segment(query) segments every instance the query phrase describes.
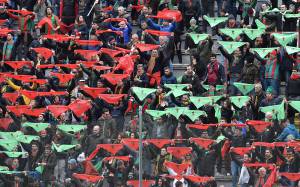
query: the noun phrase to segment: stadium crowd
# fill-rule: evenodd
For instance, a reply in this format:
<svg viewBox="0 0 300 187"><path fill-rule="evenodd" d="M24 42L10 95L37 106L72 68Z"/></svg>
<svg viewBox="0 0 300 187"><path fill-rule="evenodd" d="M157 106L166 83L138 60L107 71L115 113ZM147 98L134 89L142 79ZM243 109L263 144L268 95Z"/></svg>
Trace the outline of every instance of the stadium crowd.
<svg viewBox="0 0 300 187"><path fill-rule="evenodd" d="M300 0L106 0L0 0L0 34L1 40L0 85L0 186L15 187L40 187L61 186L72 187L95 186L112 187L139 186L139 166L142 165L142 187L192 187L196 186L211 187L222 186L217 179L230 177L232 187L300 187L300 136L299 132L300 118L300 49L299 30ZM139 159L139 147L143 155ZM142 147L138 146L142 138Z"/></svg>

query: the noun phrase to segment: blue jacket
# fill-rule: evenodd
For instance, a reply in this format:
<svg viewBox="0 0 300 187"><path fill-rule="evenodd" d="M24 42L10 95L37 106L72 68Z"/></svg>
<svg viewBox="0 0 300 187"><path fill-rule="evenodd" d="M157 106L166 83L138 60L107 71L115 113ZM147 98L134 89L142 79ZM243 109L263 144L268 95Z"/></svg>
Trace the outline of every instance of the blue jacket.
<svg viewBox="0 0 300 187"><path fill-rule="evenodd" d="M162 85L167 84L177 84L177 80L175 76L172 75L167 77L168 76L163 75L161 79L161 83Z"/></svg>
<svg viewBox="0 0 300 187"><path fill-rule="evenodd" d="M277 140L282 141L287 141L287 137L290 135L292 135L295 139L299 139L300 137L299 131L298 131L294 125L295 124L288 124L287 127L285 127L281 134L277 137Z"/></svg>
<svg viewBox="0 0 300 187"><path fill-rule="evenodd" d="M176 22L172 22L172 23L168 25L170 26L162 26L153 22L151 19L148 19L147 22L149 24L150 28L151 28L155 30L163 31L168 32L173 32L175 30L176 26Z"/></svg>
<svg viewBox="0 0 300 187"><path fill-rule="evenodd" d="M131 35L132 29L130 25L131 24L127 24L127 27L125 28L119 28L115 27L110 24L109 26L111 30L116 31L121 31L123 32L124 44L128 44L126 43L130 42L131 38Z"/></svg>

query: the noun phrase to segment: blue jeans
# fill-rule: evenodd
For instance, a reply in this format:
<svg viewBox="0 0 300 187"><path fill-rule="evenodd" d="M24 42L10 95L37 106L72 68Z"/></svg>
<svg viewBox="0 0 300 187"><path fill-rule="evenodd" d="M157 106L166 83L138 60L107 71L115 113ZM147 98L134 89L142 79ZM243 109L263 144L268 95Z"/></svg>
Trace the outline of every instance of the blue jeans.
<svg viewBox="0 0 300 187"><path fill-rule="evenodd" d="M284 80L286 84L286 88L285 92L287 95L288 83L288 82L292 73L291 71L285 71L284 74Z"/></svg>
<svg viewBox="0 0 300 187"><path fill-rule="evenodd" d="M237 187L238 179L240 172L241 169L239 165L237 164L235 163L237 162L231 161L231 166L232 182L232 187Z"/></svg>
<svg viewBox="0 0 300 187"><path fill-rule="evenodd" d="M265 85L263 86L265 89L266 91L270 85L273 89L274 96L275 94L276 96L280 95L280 82L278 80L274 79L266 78L263 83Z"/></svg>
<svg viewBox="0 0 300 187"><path fill-rule="evenodd" d="M232 96L239 95L237 94L241 92L233 85L235 81L236 83L238 79L238 77L230 77L230 83L229 88L228 92L229 90L229 95Z"/></svg>

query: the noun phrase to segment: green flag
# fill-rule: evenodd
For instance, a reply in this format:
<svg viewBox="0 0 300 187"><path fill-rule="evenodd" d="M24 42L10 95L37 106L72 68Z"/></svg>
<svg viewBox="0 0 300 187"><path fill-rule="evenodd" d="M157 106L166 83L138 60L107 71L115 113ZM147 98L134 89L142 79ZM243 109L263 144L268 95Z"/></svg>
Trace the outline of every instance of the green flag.
<svg viewBox="0 0 300 187"><path fill-rule="evenodd" d="M255 22L257 26L258 30L259 29L265 30L266 29L266 25L261 22L260 20L256 19Z"/></svg>
<svg viewBox="0 0 300 187"><path fill-rule="evenodd" d="M72 145L62 144L58 146L54 143L52 145L52 149L57 151L58 152L63 152L68 151L68 150L73 148L77 146L76 145Z"/></svg>
<svg viewBox="0 0 300 187"><path fill-rule="evenodd" d="M72 132L76 133L81 131L82 130L86 128L86 125L75 125L65 124L61 124L63 125L58 125L57 128L63 132L68 133L72 133Z"/></svg>
<svg viewBox="0 0 300 187"><path fill-rule="evenodd" d="M177 81L178 83L182 82L182 77L184 76L179 76L178 78L177 76Z"/></svg>
<svg viewBox="0 0 300 187"><path fill-rule="evenodd" d="M35 171L40 172L38 173L42 174L44 170L44 166L39 166L35 168Z"/></svg>
<svg viewBox="0 0 300 187"><path fill-rule="evenodd" d="M15 132L0 132L0 137L4 139L15 139L15 134L14 136Z"/></svg>
<svg viewBox="0 0 300 187"><path fill-rule="evenodd" d="M276 47L272 47L274 48L251 48L250 51L254 53L255 51L261 58L265 58L268 54L274 50L275 50L279 49Z"/></svg>
<svg viewBox="0 0 300 187"><path fill-rule="evenodd" d="M173 94L175 98L183 95L190 94L188 91L180 90L174 90L170 91L165 95L168 96L171 94Z"/></svg>
<svg viewBox="0 0 300 187"><path fill-rule="evenodd" d="M161 117L166 114L166 111L154 110L148 110L147 108L146 113L153 117L154 121L155 120Z"/></svg>
<svg viewBox="0 0 300 187"><path fill-rule="evenodd" d="M34 140L39 140L39 136L29 135L19 135L21 136L17 136L16 139L17 141L22 143L29 144Z"/></svg>
<svg viewBox="0 0 300 187"><path fill-rule="evenodd" d="M300 13L296 14L285 14L284 16L287 18L299 18L300 17Z"/></svg>
<svg viewBox="0 0 300 187"><path fill-rule="evenodd" d="M231 29L227 28L223 28L225 29L220 29L220 33L221 32L227 36L231 37L234 41L238 36L242 34L244 29L240 28Z"/></svg>
<svg viewBox="0 0 300 187"><path fill-rule="evenodd" d="M181 90L185 89L188 85L189 84L164 84L164 86L172 90Z"/></svg>
<svg viewBox="0 0 300 187"><path fill-rule="evenodd" d="M10 169L6 166L0 166L0 171L8 171Z"/></svg>
<svg viewBox="0 0 300 187"><path fill-rule="evenodd" d="M186 110L184 111L184 115L185 115L194 122L196 120L201 116L206 116L206 113L204 111L198 110Z"/></svg>
<svg viewBox="0 0 300 187"><path fill-rule="evenodd" d="M51 124L47 123L35 123L27 122L22 125L24 127L29 127L33 128L36 132L39 132L47 128L49 128L47 127Z"/></svg>
<svg viewBox="0 0 300 187"><path fill-rule="evenodd" d="M250 84L237 82L234 82L234 86L237 87L240 92L244 95L246 95L254 89L254 84Z"/></svg>
<svg viewBox="0 0 300 187"><path fill-rule="evenodd" d="M189 33L187 34L191 37L195 44L198 44L199 42L204 40L208 38L209 34L201 34Z"/></svg>
<svg viewBox="0 0 300 187"><path fill-rule="evenodd" d="M300 112L300 101L289 101L289 105L293 107L293 108L299 112Z"/></svg>
<svg viewBox="0 0 300 187"><path fill-rule="evenodd" d="M7 155L8 157L13 158L17 158L25 154L29 154L26 152L15 152L5 151L1 151L0 153L3 153Z"/></svg>
<svg viewBox="0 0 300 187"><path fill-rule="evenodd" d="M280 13L280 10L277 8L275 8L271 10L268 10L261 12L262 14L275 13Z"/></svg>
<svg viewBox="0 0 300 187"><path fill-rule="evenodd" d="M0 146L1 146L7 150L8 151L13 151L17 148L18 144L18 142L16 140L12 139L2 139L0 142Z"/></svg>
<svg viewBox="0 0 300 187"><path fill-rule="evenodd" d="M212 28L213 27L214 27L223 22L227 21L228 19L228 17L209 17L205 15L204 17L203 15L204 20L206 20Z"/></svg>
<svg viewBox="0 0 300 187"><path fill-rule="evenodd" d="M258 37L259 37L266 31L263 29L245 29L243 30L245 34L250 38L248 39L254 40Z"/></svg>
<svg viewBox="0 0 300 187"><path fill-rule="evenodd" d="M289 33L274 33L272 34L276 40L281 44L279 45L285 46L290 43L297 37L297 33L293 32Z"/></svg>
<svg viewBox="0 0 300 187"><path fill-rule="evenodd" d="M292 54L300 52L300 48L297 47L285 46L285 48L287 52L289 55Z"/></svg>
<svg viewBox="0 0 300 187"><path fill-rule="evenodd" d="M210 105L212 105L222 98L222 96L214 96L204 97L192 96L194 97L190 97L191 102L198 108L199 108L207 104Z"/></svg>
<svg viewBox="0 0 300 187"><path fill-rule="evenodd" d="M220 90L224 89L224 85L216 85L215 88L216 91L220 91ZM210 89L210 85L202 85L204 89L208 91Z"/></svg>
<svg viewBox="0 0 300 187"><path fill-rule="evenodd" d="M18 174L22 172L20 171L7 171L3 170L5 171L0 171L0 174L8 174L6 175Z"/></svg>
<svg viewBox="0 0 300 187"><path fill-rule="evenodd" d="M214 106L215 112L215 116L218 120L219 123L221 119L221 106L217 105Z"/></svg>
<svg viewBox="0 0 300 187"><path fill-rule="evenodd" d="M246 44L245 42L239 42L223 41L218 41L219 44L222 45L225 50L228 50L226 51L230 54L233 53L236 49Z"/></svg>
<svg viewBox="0 0 300 187"><path fill-rule="evenodd" d="M171 107L173 108L168 108L166 109L166 113L173 116L177 119L179 119L179 117L183 114L184 114L185 111L189 109L186 107Z"/></svg>
<svg viewBox="0 0 300 187"><path fill-rule="evenodd" d="M244 104L247 103L250 99L250 97L248 96L232 96L231 98L230 96L230 101L236 106L239 108L241 108L246 105Z"/></svg>
<svg viewBox="0 0 300 187"><path fill-rule="evenodd" d="M271 112L272 112L273 116L276 116L278 120L282 120L285 119L285 113L284 106L284 102L280 103L282 104L277 105L273 105L264 107L260 107L259 110L264 113Z"/></svg>
<svg viewBox="0 0 300 187"><path fill-rule="evenodd" d="M148 88L132 87L132 92L137 96L140 101L143 101L146 97L152 93L156 92L156 89Z"/></svg>

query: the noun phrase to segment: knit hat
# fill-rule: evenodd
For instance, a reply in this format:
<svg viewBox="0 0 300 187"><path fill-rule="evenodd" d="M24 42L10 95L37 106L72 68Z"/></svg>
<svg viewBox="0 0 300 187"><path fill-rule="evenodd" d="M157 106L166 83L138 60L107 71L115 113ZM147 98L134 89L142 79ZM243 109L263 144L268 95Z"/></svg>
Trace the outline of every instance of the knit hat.
<svg viewBox="0 0 300 187"><path fill-rule="evenodd" d="M74 159L69 159L68 162L68 164L76 164L78 162Z"/></svg>
<svg viewBox="0 0 300 187"><path fill-rule="evenodd" d="M273 94L273 88L270 86L269 86L266 91L267 94Z"/></svg>

